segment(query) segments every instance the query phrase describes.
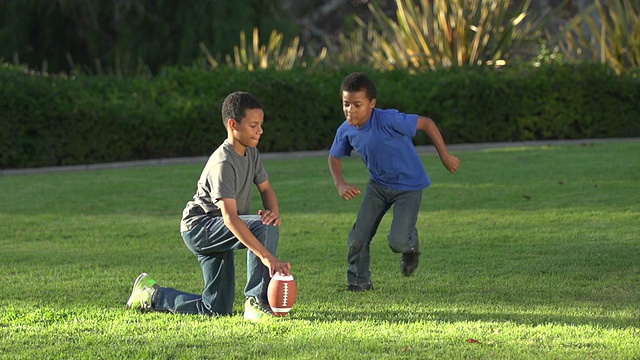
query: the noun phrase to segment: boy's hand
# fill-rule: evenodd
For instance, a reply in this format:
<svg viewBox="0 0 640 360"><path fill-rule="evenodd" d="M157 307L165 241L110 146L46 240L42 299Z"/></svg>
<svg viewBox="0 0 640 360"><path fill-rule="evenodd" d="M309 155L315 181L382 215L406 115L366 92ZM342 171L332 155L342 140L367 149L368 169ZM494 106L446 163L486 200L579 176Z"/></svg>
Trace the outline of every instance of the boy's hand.
<svg viewBox="0 0 640 360"><path fill-rule="evenodd" d="M446 155L442 157L441 156L441 160L446 169L451 173L453 173L457 171L460 166L460 161L456 156L449 154Z"/></svg>
<svg viewBox="0 0 640 360"><path fill-rule="evenodd" d="M361 193L360 189L357 186L349 184L342 184L337 186L337 189L341 197L346 200L350 200L352 199Z"/></svg>
<svg viewBox="0 0 640 360"><path fill-rule="evenodd" d="M275 273L279 273L285 276L291 275L290 271L291 267L290 263L286 263L272 255L262 260L262 261L265 266L269 268L270 276L273 276Z"/></svg>
<svg viewBox="0 0 640 360"><path fill-rule="evenodd" d="M272 211L268 210L259 210L257 214L261 215L261 220L263 224L268 225L272 224L276 226L280 225L282 221L278 214Z"/></svg>

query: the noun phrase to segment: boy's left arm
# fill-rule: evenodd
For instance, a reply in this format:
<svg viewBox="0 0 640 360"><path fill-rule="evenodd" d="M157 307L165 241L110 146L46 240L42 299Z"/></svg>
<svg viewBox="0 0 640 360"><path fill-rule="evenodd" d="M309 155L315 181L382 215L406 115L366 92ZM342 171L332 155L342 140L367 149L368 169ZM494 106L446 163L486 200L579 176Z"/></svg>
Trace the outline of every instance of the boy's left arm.
<svg viewBox="0 0 640 360"><path fill-rule="evenodd" d="M260 210L259 213L262 217L262 222L267 225L271 224L276 225L280 225L282 221L279 214L279 208L277 198L274 190L270 184L268 180L256 186L258 187L264 208L264 210Z"/></svg>
<svg viewBox="0 0 640 360"><path fill-rule="evenodd" d="M460 165L460 160L455 156L449 153L443 138L438 128L433 120L427 117L419 116L417 125L417 129L423 131L429 138L436 149L443 164L448 171L452 173L456 172Z"/></svg>

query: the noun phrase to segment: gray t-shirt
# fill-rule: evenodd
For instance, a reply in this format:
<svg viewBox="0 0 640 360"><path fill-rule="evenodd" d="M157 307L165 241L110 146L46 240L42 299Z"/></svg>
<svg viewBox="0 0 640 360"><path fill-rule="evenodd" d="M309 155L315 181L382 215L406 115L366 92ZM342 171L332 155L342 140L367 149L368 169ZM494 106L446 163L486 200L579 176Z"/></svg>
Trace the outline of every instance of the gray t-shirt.
<svg viewBox="0 0 640 360"><path fill-rule="evenodd" d="M219 198L231 198L236 200L239 215L247 215L250 210L251 194L252 186L260 184L268 180L268 174L264 168L257 148L247 147L245 156L238 155L226 139L209 158L197 183L197 190L192 200L188 202L184 210L180 226L181 232L190 230L193 224L203 218L221 216L221 210L216 204Z"/></svg>

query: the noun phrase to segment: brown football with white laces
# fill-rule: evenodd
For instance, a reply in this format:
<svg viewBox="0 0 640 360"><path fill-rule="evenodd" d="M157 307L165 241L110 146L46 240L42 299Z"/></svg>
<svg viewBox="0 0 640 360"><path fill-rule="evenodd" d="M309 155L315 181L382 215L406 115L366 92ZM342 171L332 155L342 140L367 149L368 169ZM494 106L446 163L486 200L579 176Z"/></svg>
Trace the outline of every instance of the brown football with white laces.
<svg viewBox="0 0 640 360"><path fill-rule="evenodd" d="M277 273L272 277L268 286L267 293L268 302L275 315L280 316L286 316L296 302L297 294L297 285L295 280L292 275L282 275Z"/></svg>

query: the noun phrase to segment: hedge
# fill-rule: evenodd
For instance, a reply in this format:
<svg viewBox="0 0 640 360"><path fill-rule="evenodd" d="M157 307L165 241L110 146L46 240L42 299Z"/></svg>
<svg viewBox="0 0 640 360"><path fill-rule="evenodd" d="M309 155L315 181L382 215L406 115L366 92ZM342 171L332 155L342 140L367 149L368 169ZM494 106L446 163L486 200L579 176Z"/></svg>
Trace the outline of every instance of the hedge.
<svg viewBox="0 0 640 360"><path fill-rule="evenodd" d="M154 78L121 78L109 76L86 76L72 77L39 74L5 64L0 70L0 169L22 168L208 155L226 136L220 116L221 103L227 94L236 90L250 91L260 98L266 108L265 131L259 146L262 153L329 149L335 129L343 120L339 87L344 76L354 70L367 71L378 85L378 106L429 116L437 122L448 143L627 137L640 137L640 83L633 76L618 76L606 67L594 64L504 68L496 71L480 67L452 69L414 74L400 71L383 73L368 69L299 69L288 71L267 70L252 72L225 67L212 71L173 68ZM423 134L414 139L417 145L429 143Z"/></svg>

